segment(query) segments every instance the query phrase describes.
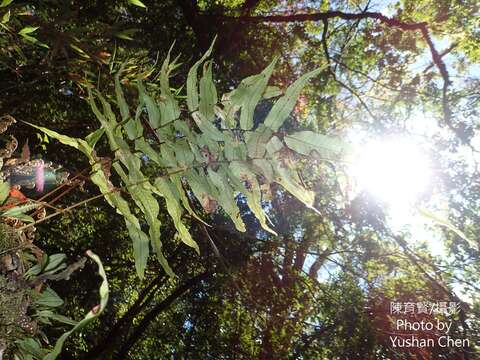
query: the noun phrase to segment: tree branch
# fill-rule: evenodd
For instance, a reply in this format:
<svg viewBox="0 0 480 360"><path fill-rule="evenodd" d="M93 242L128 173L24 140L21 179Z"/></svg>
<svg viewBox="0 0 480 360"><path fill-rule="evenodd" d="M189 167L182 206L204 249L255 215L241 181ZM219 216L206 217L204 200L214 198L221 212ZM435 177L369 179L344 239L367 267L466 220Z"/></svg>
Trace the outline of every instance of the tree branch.
<svg viewBox="0 0 480 360"><path fill-rule="evenodd" d="M125 342L116 357L117 360L125 359L129 351L142 336L152 321L154 321L158 315L168 308L173 302L182 296L192 288L211 275L209 272L203 272L186 281L165 299L150 310L143 318L134 330L132 334Z"/></svg>
<svg viewBox="0 0 480 360"><path fill-rule="evenodd" d="M83 358L88 359L100 358L106 353L112 350L125 336L128 332L134 318L145 306L150 304L151 299L156 293L158 291L165 280L165 273L162 269L158 275L144 288L133 305L128 310L115 324L104 339L92 348Z"/></svg>

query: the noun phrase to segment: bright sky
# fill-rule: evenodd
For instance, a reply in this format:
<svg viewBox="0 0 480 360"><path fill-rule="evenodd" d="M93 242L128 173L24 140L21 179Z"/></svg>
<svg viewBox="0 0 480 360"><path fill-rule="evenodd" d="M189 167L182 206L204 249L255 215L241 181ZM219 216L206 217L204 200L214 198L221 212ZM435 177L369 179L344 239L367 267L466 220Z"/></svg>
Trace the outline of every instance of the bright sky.
<svg viewBox="0 0 480 360"><path fill-rule="evenodd" d="M407 241L413 244L422 242L426 243L432 255L448 259L442 234L439 230L440 225L420 213L419 208L426 208L441 218L447 219L447 200L441 189L440 179L435 176L435 170L429 156L429 149L433 134L438 132L448 135L448 130L439 128L435 119L418 115L411 118L407 127L410 135L372 139L368 134L357 129L351 131L347 136L356 150L356 156L348 170L349 174L355 185L352 196L361 191L366 191L379 201L384 203L389 225L394 231L408 233ZM480 162L480 153L472 153L470 149L465 146L460 148L451 156L470 165L473 170L474 161ZM468 302L470 298L464 293L462 284L453 284L453 290L463 300ZM480 150L480 135L476 135L471 144ZM426 191L431 193L427 200L422 200L421 195Z"/></svg>

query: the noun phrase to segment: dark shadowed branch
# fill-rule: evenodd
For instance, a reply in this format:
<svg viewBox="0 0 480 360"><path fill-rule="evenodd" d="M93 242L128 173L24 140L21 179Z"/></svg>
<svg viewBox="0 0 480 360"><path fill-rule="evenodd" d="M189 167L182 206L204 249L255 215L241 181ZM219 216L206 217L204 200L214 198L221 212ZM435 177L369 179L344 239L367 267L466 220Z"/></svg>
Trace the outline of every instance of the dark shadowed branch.
<svg viewBox="0 0 480 360"><path fill-rule="evenodd" d="M129 351L142 336L148 328L149 326L156 318L160 314L170 306L175 301L197 285L202 281L207 279L211 274L208 272L203 272L187 280L166 298L161 302L154 306L142 319L124 343L117 355L116 360L126 359Z"/></svg>

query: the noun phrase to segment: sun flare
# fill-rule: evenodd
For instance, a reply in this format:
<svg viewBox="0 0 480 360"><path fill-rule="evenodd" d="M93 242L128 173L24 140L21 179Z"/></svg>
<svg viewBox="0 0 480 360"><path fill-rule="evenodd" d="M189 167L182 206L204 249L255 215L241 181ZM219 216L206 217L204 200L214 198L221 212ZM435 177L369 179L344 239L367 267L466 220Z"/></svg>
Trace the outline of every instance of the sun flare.
<svg viewBox="0 0 480 360"><path fill-rule="evenodd" d="M430 182L431 174L430 163L427 157L415 143L405 140L393 140L389 141L377 141L369 143L362 147L358 152L357 158L352 167L352 173L359 191L368 191L370 194L394 207L407 205L415 202L422 193L427 190Z"/></svg>

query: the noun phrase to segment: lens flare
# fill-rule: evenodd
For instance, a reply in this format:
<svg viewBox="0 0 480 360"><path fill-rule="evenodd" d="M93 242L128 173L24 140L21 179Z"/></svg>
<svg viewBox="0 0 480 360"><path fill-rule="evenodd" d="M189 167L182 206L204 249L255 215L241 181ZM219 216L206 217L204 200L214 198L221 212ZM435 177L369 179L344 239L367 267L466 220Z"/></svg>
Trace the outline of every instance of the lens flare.
<svg viewBox="0 0 480 360"><path fill-rule="evenodd" d="M393 206L399 206L411 204L417 200L422 193L428 189L431 175L430 163L427 156L421 150L417 145L406 140L394 140L390 141L373 142L366 145L358 152L358 157L352 167L352 173L360 190L365 190L379 199Z"/></svg>
<svg viewBox="0 0 480 360"><path fill-rule="evenodd" d="M40 193L43 192L45 183L45 177L44 166L43 162L39 162L35 169L35 190Z"/></svg>

